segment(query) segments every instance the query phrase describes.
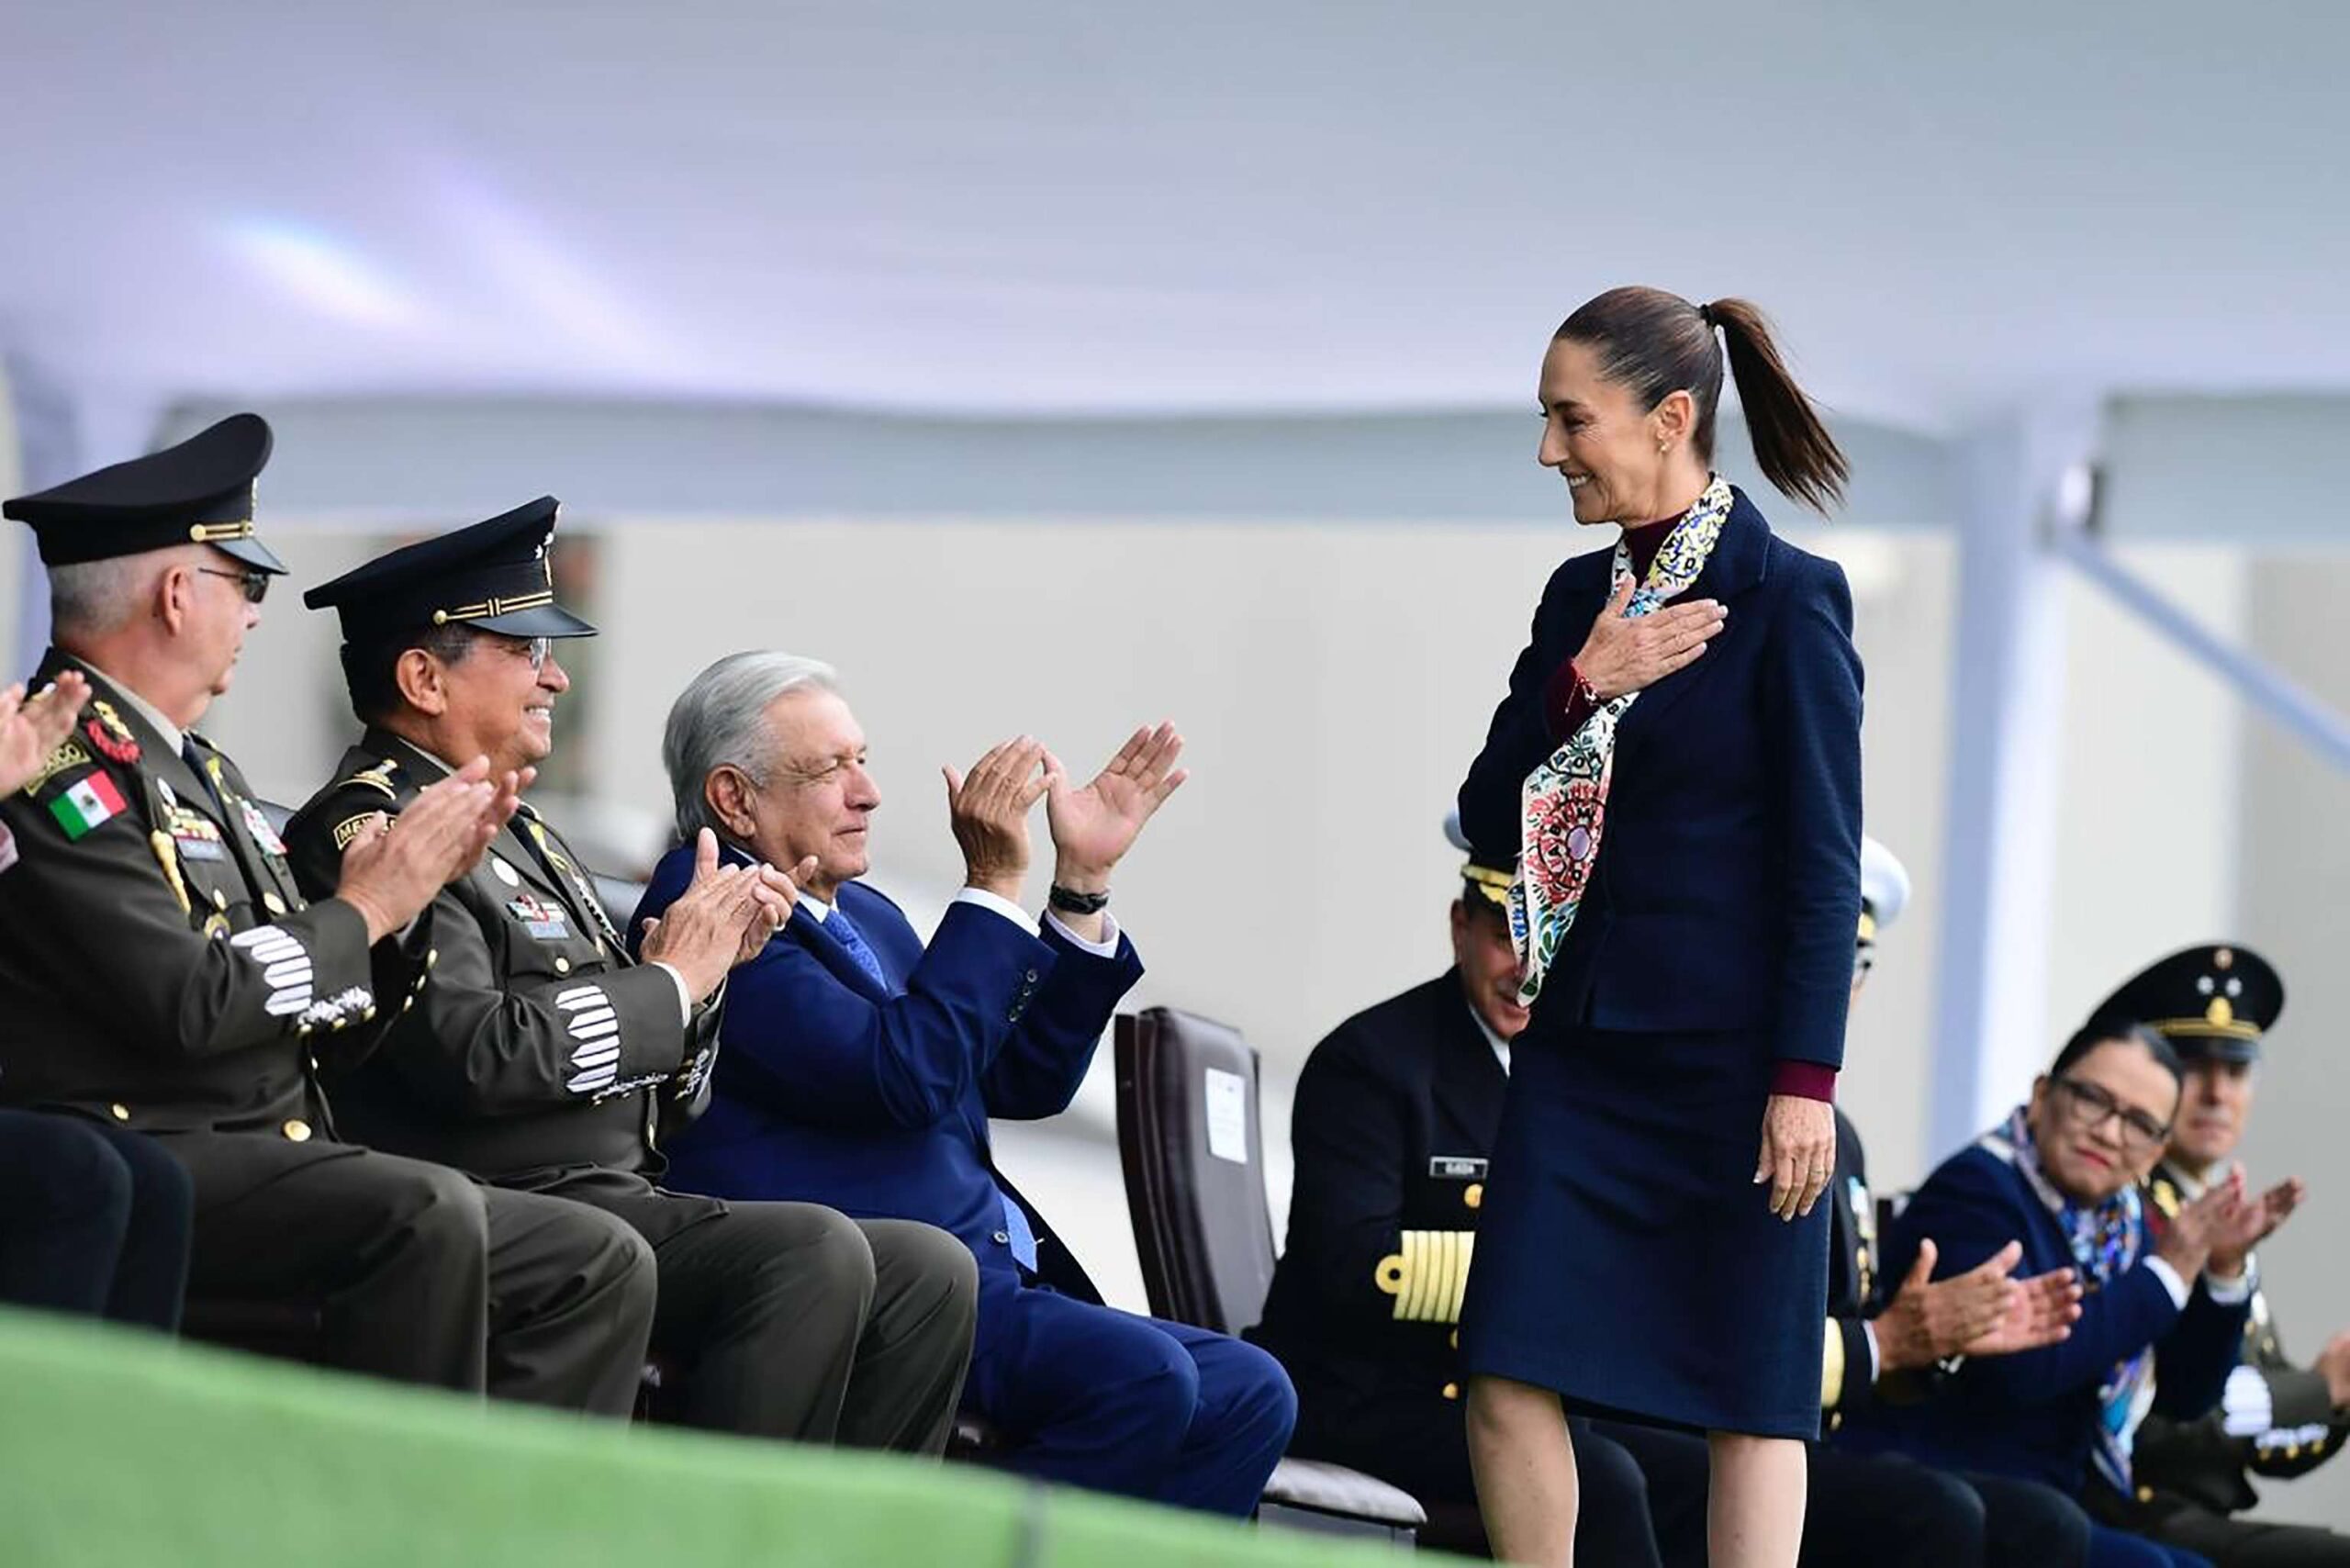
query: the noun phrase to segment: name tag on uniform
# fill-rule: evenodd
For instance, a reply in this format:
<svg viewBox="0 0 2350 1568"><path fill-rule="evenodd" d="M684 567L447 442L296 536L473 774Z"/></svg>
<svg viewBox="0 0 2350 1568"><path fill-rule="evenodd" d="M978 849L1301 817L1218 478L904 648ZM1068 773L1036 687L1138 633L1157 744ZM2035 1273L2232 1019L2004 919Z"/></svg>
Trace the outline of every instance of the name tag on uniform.
<svg viewBox="0 0 2350 1568"><path fill-rule="evenodd" d="M506 904L507 912L521 923L531 936L543 941L568 941L570 933L564 911L526 891L522 896Z"/></svg>
<svg viewBox="0 0 2350 1568"><path fill-rule="evenodd" d="M1488 1162L1485 1159L1461 1156L1433 1156L1428 1161L1428 1174L1431 1179L1447 1180L1481 1181L1486 1176Z"/></svg>
<svg viewBox="0 0 2350 1568"><path fill-rule="evenodd" d="M169 830L179 856L185 860L219 861L225 858L225 849L220 828L207 818L174 803L171 812Z"/></svg>

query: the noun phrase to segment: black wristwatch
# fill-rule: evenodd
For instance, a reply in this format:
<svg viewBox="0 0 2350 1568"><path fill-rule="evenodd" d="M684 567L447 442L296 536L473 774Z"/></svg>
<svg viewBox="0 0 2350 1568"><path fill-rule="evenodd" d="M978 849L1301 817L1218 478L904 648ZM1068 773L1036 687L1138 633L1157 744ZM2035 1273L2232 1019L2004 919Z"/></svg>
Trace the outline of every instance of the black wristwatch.
<svg viewBox="0 0 2350 1568"><path fill-rule="evenodd" d="M1110 892L1106 889L1097 893L1081 893L1055 883L1049 889L1048 904L1054 910L1063 913L1081 915L1097 913L1106 908L1110 902Z"/></svg>

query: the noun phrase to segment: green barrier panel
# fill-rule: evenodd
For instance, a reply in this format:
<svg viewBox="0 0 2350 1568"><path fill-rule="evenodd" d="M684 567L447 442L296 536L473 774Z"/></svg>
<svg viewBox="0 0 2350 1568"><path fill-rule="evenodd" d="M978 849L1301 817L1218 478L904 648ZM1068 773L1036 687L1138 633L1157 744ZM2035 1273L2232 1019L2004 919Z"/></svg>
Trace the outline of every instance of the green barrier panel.
<svg viewBox="0 0 2350 1568"><path fill-rule="evenodd" d="M1038 1487L982 1470L636 1427L465 1400L36 1314L0 1311L0 1563L8 1568L456 1568L476 1563L503 1568L859 1568L932 1563L975 1568L1394 1568L1391 1549L1242 1526L1136 1504Z"/></svg>

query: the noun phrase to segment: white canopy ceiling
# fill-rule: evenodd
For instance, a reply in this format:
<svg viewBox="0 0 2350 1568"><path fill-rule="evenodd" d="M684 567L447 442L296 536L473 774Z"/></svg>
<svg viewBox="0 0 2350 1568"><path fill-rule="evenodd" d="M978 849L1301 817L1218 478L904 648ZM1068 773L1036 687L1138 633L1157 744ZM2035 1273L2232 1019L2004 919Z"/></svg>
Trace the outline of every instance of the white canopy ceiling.
<svg viewBox="0 0 2350 1568"><path fill-rule="evenodd" d="M111 395L508 391L782 398L971 409L1493 406L1525 398L1543 334L1580 297L1620 280L1755 297L1779 317L1814 387L1847 413L1937 430L2044 386L2273 390L2350 386L2350 97L2339 84L2350 10L2279 3L1917 6L1696 0L1662 7L1337 0L949 4L945 1L318 5L315 0L47 6L12 0L0 28L0 342Z"/></svg>

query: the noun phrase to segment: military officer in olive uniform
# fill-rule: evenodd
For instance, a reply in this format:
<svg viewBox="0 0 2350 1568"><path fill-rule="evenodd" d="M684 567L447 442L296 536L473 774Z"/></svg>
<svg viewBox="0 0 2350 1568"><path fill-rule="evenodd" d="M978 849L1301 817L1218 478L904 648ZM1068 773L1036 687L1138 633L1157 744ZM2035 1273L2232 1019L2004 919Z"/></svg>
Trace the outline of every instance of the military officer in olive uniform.
<svg viewBox="0 0 2350 1568"><path fill-rule="evenodd" d="M501 1186L560 1194L598 1205L635 1226L655 1249L660 1286L652 1345L677 1375L676 1412L688 1423L751 1434L932 1452L943 1450L969 1354L977 1289L972 1256L950 1235L910 1221L856 1221L813 1204L726 1202L662 1191L659 1139L706 1103L716 1049L719 994L731 967L757 953L793 908L794 882L771 866L722 866L707 833L693 883L646 937L637 964L598 902L587 870L558 833L525 803L480 863L436 901L434 982L392 1033L390 1047L336 1081L348 1123L378 1146L455 1164ZM340 612L346 682L365 734L287 829L297 869L307 885L330 878L343 842L379 812L403 816L453 758L479 752L520 775L551 752L554 707L570 684L554 644L595 629L555 603L548 553L558 506L545 497L496 518L392 552L306 594L305 603Z"/></svg>
<svg viewBox="0 0 2350 1568"><path fill-rule="evenodd" d="M640 1239L602 1214L561 1201L488 1193L456 1171L341 1143L316 1075L320 1063L363 1058L428 985L435 923L422 916L442 884L472 865L515 801L476 757L395 829L373 819L324 865L308 902L240 770L191 727L228 685L279 561L252 533L252 485L271 449L267 424L242 413L173 447L6 503L6 515L33 525L50 574L55 640L35 683L79 671L90 692L75 728L0 812L18 854L0 905L0 1097L152 1134L192 1176L195 1199L190 1295L319 1307L324 1361L421 1383L621 1414L631 1406L653 1307L651 1262Z"/></svg>
<svg viewBox="0 0 2350 1568"><path fill-rule="evenodd" d="M2193 1422L2149 1416L2137 1432L2132 1473L2141 1487L2138 1508L2124 1522L2133 1530L2210 1557L2221 1568L2299 1568L2302 1565L2350 1564L2350 1539L2323 1529L2242 1518L2260 1501L2250 1477L2280 1480L2300 1476L2333 1456L2350 1430L2350 1333L2337 1333L2311 1367L2296 1366L2286 1355L2257 1268L2241 1363L2231 1375L2221 1406ZM2278 974L2262 957L2240 946L2200 946L2169 955L2125 983L2098 1012L2143 1021L2173 1043L2188 1070L2166 1154L2148 1182L2152 1223L2157 1226L2228 1172L2251 1109L2264 1036L2281 1014L2285 992Z"/></svg>
<svg viewBox="0 0 2350 1568"><path fill-rule="evenodd" d="M1527 1023L1515 994L1516 963L1504 913L1510 871L1472 856L1449 915L1454 969L1352 1017L1315 1047L1300 1077L1291 1118L1295 1171L1286 1244L1259 1324L1245 1336L1280 1358L1298 1391L1299 1415L1289 1452L1347 1464L1398 1484L1430 1507L1474 1508L1453 1331L1473 1250L1486 1166L1506 1092L1510 1040ZM1612 1564L1656 1564L1640 1472L1618 1446L1593 1436L1580 1418L1573 1423L1583 1506L1578 1528L1580 1560ZM1456 818L1447 831L1465 850Z"/></svg>

